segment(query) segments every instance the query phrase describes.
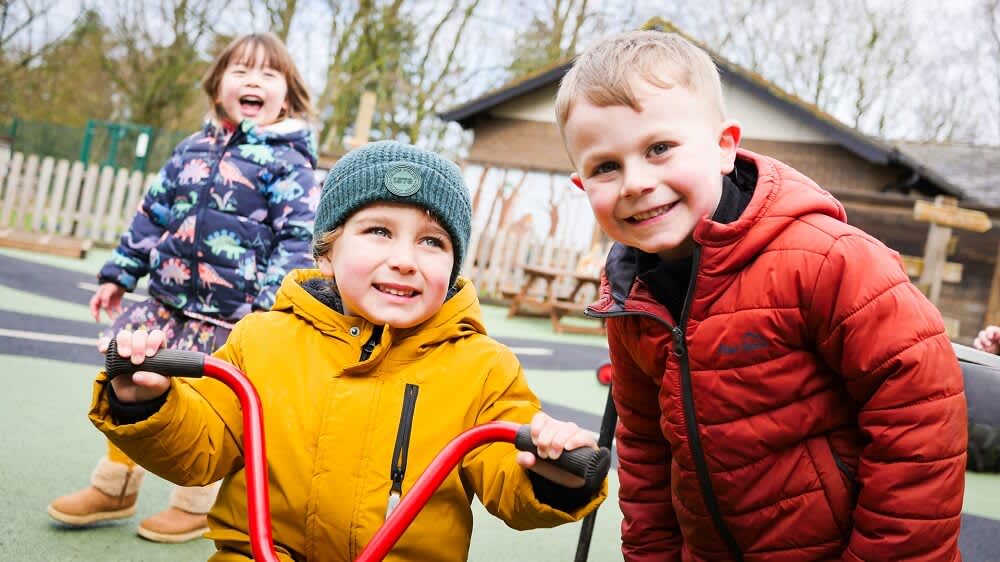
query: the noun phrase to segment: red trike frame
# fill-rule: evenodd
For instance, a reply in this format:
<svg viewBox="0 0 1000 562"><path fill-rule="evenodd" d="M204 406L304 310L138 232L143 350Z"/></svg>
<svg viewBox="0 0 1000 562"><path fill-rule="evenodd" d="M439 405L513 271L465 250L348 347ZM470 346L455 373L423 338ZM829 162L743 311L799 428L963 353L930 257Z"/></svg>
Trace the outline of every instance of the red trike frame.
<svg viewBox="0 0 1000 562"><path fill-rule="evenodd" d="M273 538L270 523L269 493L262 411L260 399L253 385L239 369L217 358L205 356L203 375L221 381L234 391L242 406L244 430L243 439L248 505L249 536L254 559L267 562L279 562L273 546ZM438 454L357 558L358 562L382 561L440 484L467 453L479 446L493 442L515 442L520 425L510 422L495 421L471 428L454 439Z"/></svg>

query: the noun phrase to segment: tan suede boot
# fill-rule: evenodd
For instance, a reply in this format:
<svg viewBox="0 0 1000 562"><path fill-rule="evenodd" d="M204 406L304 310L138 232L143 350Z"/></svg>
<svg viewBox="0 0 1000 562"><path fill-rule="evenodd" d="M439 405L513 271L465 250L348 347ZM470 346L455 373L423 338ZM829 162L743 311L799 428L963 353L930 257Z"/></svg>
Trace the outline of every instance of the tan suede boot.
<svg viewBox="0 0 1000 562"><path fill-rule="evenodd" d="M85 526L104 521L123 519L134 515L137 496L145 470L138 466L130 467L126 465L113 462L104 456L92 472L91 486L73 493L59 497L47 507L48 514L55 520L70 526Z"/></svg>
<svg viewBox="0 0 1000 562"><path fill-rule="evenodd" d="M181 543L202 537L208 531L207 514L216 500L221 481L204 487L175 487L171 495L169 508L142 521L137 528L138 535L151 541L163 543Z"/></svg>

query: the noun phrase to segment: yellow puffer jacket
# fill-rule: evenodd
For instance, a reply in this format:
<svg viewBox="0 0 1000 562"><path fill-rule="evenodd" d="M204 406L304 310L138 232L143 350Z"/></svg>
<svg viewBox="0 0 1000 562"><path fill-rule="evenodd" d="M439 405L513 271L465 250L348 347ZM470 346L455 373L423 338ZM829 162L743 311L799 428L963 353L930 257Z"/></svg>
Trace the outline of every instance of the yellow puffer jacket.
<svg viewBox="0 0 1000 562"><path fill-rule="evenodd" d="M353 561L384 521L392 483L391 470L407 385L417 386L413 412L407 465L402 484L403 497L435 455L451 439L470 427L497 419L526 423L540 407L513 352L486 335L474 286L460 278L460 289L428 322L405 331L387 327L368 358L361 361L363 347L378 330L360 317L346 317L318 300L300 284L320 274L314 270L297 270L284 279L272 311L252 314L240 321L217 356L241 368L254 383L263 403L270 484L271 516L275 543L284 560ZM95 383L91 419L116 445L149 470L181 485L202 485L225 477L218 501L209 516L210 534L219 549L212 561L245 560L250 553L241 440L242 424L239 403L229 389L215 379L174 379L163 408L146 420L130 425L113 424L104 387L107 382L103 372ZM466 560L472 531L471 498L475 493L489 511L516 529L550 527L582 518L604 500L607 486L583 508L568 514L537 501L525 470L516 464L514 446L502 442L475 450L447 478L394 548L387 560L430 561Z"/></svg>

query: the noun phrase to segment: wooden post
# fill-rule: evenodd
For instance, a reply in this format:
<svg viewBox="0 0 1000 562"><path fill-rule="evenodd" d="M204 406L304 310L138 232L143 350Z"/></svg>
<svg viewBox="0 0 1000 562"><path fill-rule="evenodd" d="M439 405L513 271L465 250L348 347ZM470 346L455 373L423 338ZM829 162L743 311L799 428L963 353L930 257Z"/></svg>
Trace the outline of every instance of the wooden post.
<svg viewBox="0 0 1000 562"><path fill-rule="evenodd" d="M364 91L360 99L358 113L356 117L354 128L354 133L349 142L349 148L353 149L365 144L369 141L371 125L375 108L376 96L374 92L368 91Z"/></svg>
<svg viewBox="0 0 1000 562"><path fill-rule="evenodd" d="M937 196L932 204L925 201L917 201L914 207L914 220L930 223L923 259L904 256L904 261L909 275L915 276L919 275L918 286L935 306L939 304L942 282L956 282L961 279L961 265L947 262L947 256L955 249L955 241L951 234L953 228L983 233L990 229L992 224L988 216L984 212L961 209L954 198ZM958 319L942 315L949 338L957 338L960 326ZM994 286L999 275L999 271L994 274Z"/></svg>
<svg viewBox="0 0 1000 562"><path fill-rule="evenodd" d="M11 224L14 211L15 211L14 202L18 197L19 185L21 181L21 171L24 160L24 155L17 151L10 162L7 170L6 183L6 188L3 192L2 207L0 211L0 227L5 227Z"/></svg>
<svg viewBox="0 0 1000 562"><path fill-rule="evenodd" d="M923 269L918 283L927 288L927 296L936 306L939 301L944 268L947 255L947 247L951 234L951 228L937 225L932 223L929 228L923 259Z"/></svg>
<svg viewBox="0 0 1000 562"><path fill-rule="evenodd" d="M916 220L930 223L923 259L923 266L918 285L925 290L932 303L938 305L951 235L952 227L983 233L991 227L991 221L985 213L958 208L956 199L951 197L937 196L932 204L919 200L914 207L914 216Z"/></svg>
<svg viewBox="0 0 1000 562"><path fill-rule="evenodd" d="M985 325L995 325L1000 324L1000 244L998 247L994 270L990 287L990 293L985 321Z"/></svg>

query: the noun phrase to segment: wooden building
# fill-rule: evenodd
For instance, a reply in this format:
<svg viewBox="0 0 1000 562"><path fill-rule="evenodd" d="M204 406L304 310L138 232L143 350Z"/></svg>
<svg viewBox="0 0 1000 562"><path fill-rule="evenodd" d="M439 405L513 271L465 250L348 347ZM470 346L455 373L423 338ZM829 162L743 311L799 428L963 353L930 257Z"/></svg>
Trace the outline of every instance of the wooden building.
<svg viewBox="0 0 1000 562"><path fill-rule="evenodd" d="M961 264L961 281L943 284L938 304L944 315L958 321L957 341L968 343L985 322L1000 322L1000 274L998 263L1000 231L1000 147L900 143L871 138L706 48L719 67L728 115L743 124L743 147L778 158L801 171L831 192L846 206L849 222L865 230L906 256L923 256L929 224L913 219L915 201L942 195L957 199L960 207L985 211L995 227L984 233L954 230L947 260ZM566 184L572 170L554 121L554 99L560 80L572 64L566 60L441 113L441 117L475 133L466 164L485 170L515 170L547 174Z"/></svg>

